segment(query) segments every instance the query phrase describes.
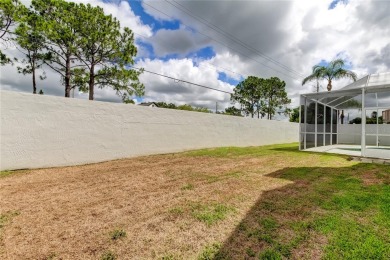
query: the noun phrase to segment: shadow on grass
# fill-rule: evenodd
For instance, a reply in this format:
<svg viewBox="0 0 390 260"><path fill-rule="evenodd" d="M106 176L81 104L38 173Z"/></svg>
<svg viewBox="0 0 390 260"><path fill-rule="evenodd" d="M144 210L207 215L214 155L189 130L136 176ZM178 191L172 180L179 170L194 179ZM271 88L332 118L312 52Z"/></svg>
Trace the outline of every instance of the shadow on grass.
<svg viewBox="0 0 390 260"><path fill-rule="evenodd" d="M272 150L284 152L302 152L299 149L299 144L295 145L297 146L290 146L282 147L272 148Z"/></svg>
<svg viewBox="0 0 390 260"><path fill-rule="evenodd" d="M270 149L272 150L280 152L288 152L296 154L296 155L299 154L303 156L304 155L308 155L308 154L321 156L325 156L332 157L337 156L347 159L352 157L349 155L337 153L325 152L327 153L322 152L304 151L299 150L299 146L298 145L295 147L283 147Z"/></svg>
<svg viewBox="0 0 390 260"><path fill-rule="evenodd" d="M305 155L311 154L315 154L317 155L322 154L326 155L326 153L322 153L309 151L303 151L299 150L299 145L295 146L292 146L280 147L269 149L271 150L281 152L287 152L297 154L307 154Z"/></svg>
<svg viewBox="0 0 390 260"><path fill-rule="evenodd" d="M269 177L288 179L295 183L263 193L260 198L251 209L214 256L208 259L355 259L390 259L390 239L387 235L390 231L390 167L386 166L369 164L357 164L351 167L339 168L305 167L299 168L286 168L268 175ZM276 148L276 150L299 152L293 148Z"/></svg>

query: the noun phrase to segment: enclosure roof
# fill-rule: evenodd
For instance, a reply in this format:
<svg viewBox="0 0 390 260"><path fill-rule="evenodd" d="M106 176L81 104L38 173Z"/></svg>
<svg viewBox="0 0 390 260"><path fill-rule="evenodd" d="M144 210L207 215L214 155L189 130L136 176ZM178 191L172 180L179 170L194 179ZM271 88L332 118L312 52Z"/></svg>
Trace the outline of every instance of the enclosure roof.
<svg viewBox="0 0 390 260"><path fill-rule="evenodd" d="M302 96L306 97L313 100L317 101L326 105L337 109L341 105L350 100L362 94L363 87L366 91L366 93L371 93L390 92L390 72L386 72L384 73L374 74L368 75L338 90L327 91L323 92L312 93L302 94Z"/></svg>

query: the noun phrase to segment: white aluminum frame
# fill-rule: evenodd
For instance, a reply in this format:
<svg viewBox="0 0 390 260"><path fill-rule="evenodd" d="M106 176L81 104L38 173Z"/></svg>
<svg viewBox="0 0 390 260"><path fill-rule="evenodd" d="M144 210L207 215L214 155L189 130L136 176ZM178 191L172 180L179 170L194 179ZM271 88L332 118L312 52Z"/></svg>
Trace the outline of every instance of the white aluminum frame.
<svg viewBox="0 0 390 260"><path fill-rule="evenodd" d="M361 95L361 118L362 120L361 125L362 129L361 134L361 154L364 158L367 154L366 149L366 136L376 136L376 146L379 146L379 125L378 127L379 113L379 109L389 109L390 107L379 106L377 92L390 92L390 72L385 74L385 83L378 84L377 81L370 82L371 74L359 80L364 84L356 87L352 84L342 89L330 92L309 93L301 95L300 102L304 102L304 104L301 103L299 109L300 113L299 120L300 124L299 131L300 140L304 143L299 145L299 150L304 150L308 149L307 144L307 135L314 135L314 147L318 147L318 135L323 134L323 146L329 145L326 142L326 136L330 134L330 145L338 144L339 142L339 128L340 120L339 115L341 110L340 105L344 104L349 101ZM366 134L366 114L367 110L372 110L377 111L377 125L375 134ZM314 115L314 132L307 132L307 127L308 103L315 102ZM318 104L323 105L324 109L323 122L323 132L319 134L318 117ZM369 93L376 93L376 106L366 108L366 95ZM331 112L330 119L330 129L329 134L326 130L326 113L328 106ZM334 131L334 126L333 122L335 113L337 117L336 134ZM335 102L346 97L348 98L341 102ZM333 142L333 135L336 135L336 143ZM336 98L327 102L325 98ZM376 77L382 75L376 73ZM364 82L365 78L368 79ZM302 110L302 105L304 106Z"/></svg>

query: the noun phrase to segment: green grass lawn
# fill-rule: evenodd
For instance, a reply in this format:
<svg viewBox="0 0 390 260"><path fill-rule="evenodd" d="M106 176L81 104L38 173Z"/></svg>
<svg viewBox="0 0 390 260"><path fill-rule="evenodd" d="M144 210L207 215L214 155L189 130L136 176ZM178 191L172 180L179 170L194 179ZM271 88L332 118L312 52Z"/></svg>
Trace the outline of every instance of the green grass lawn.
<svg viewBox="0 0 390 260"><path fill-rule="evenodd" d="M324 164L319 167L310 167L313 154L297 151L295 147L282 147L254 148L244 149L238 148L195 151L190 155L215 156L235 156L247 155L268 156L275 153L281 153L290 158L307 158L307 167L297 167L291 166L270 175L272 177L290 180L295 183L275 190L268 191L260 198L227 241L212 255L212 259L233 259L239 255L244 256L244 251L247 258L274 259L390 259L390 166L384 165L359 163L348 167L327 167L333 161L342 158L349 160L346 156L322 154L320 159Z"/></svg>

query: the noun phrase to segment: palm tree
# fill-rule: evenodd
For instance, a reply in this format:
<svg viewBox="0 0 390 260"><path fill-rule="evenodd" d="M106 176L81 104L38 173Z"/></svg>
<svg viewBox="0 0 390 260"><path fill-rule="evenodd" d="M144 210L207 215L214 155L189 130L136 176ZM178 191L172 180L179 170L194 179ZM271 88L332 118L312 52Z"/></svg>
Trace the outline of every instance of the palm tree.
<svg viewBox="0 0 390 260"><path fill-rule="evenodd" d="M308 82L313 80L324 79L328 80L327 90L331 92L332 86L332 80L335 80L343 78L350 78L356 81L357 77L355 73L351 71L342 68L345 64L345 62L341 59L337 59L332 61L326 66L316 65L313 68L312 74L307 77L302 81L302 85L303 85Z"/></svg>

